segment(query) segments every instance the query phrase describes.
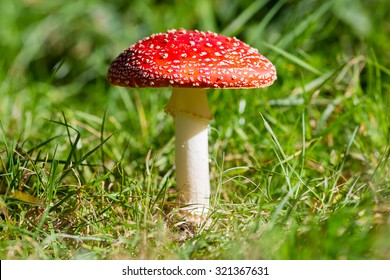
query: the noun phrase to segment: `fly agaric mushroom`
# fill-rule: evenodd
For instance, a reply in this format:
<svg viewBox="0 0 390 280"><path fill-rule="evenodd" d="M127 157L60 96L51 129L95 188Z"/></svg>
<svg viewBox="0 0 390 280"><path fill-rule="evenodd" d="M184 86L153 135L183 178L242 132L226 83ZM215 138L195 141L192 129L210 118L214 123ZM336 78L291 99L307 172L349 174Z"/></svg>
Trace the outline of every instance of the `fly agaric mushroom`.
<svg viewBox="0 0 390 280"><path fill-rule="evenodd" d="M209 208L210 189L208 147L208 124L213 118L209 110L206 92L206 88L254 88L270 86L276 78L276 70L273 64L255 49L239 40L214 33L179 29L153 35L138 42L123 51L112 63L108 72L107 77L111 84L126 87L172 87L172 94L164 112L173 116L175 124L175 138L176 152L175 159L177 186L179 193L179 199L188 221L204 221Z"/></svg>

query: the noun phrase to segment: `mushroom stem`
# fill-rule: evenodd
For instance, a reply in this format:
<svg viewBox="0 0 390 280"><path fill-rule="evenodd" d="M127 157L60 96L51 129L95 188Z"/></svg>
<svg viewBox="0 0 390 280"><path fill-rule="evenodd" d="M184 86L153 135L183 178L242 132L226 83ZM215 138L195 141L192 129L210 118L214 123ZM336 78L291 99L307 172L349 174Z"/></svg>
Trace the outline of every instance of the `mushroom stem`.
<svg viewBox="0 0 390 280"><path fill-rule="evenodd" d="M208 125L212 117L208 107L207 93L205 89L174 88L172 94L165 111L174 117L175 124L176 150L175 160L176 162L176 177L180 203L184 205L183 210L190 216L194 216L198 219L204 220L209 208L210 187L209 172L208 143Z"/></svg>

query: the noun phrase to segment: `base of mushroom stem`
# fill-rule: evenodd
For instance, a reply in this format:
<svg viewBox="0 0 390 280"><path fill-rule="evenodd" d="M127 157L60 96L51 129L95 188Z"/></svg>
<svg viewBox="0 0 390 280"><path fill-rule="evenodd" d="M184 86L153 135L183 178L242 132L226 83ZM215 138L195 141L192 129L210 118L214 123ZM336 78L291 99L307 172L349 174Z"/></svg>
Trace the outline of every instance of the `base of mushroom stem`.
<svg viewBox="0 0 390 280"><path fill-rule="evenodd" d="M209 209L204 206L184 206L177 210L174 214L176 216L175 220L180 223L188 223L195 226L201 226L207 224L209 220Z"/></svg>

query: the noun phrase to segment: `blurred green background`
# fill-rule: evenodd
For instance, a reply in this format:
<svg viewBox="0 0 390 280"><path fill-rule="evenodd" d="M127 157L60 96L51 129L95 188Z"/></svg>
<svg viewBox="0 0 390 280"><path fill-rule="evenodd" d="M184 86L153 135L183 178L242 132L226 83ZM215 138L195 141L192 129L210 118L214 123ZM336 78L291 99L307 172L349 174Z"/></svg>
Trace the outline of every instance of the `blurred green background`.
<svg viewBox="0 0 390 280"><path fill-rule="evenodd" d="M81 0L73 1L23 0L12 1L0 0L0 137L2 200L1 258L75 258L81 255L86 258L325 258L390 258L389 235L389 175L390 8L387 0L331 0L327 1L207 0L126 1ZM208 30L236 37L256 48L276 65L279 77L272 87L265 89L220 91L210 90L210 103L215 119L211 124L210 143L212 186L217 208L222 210L210 232L195 235L186 245L167 234L166 239L156 236L155 218L159 209L136 212L126 193L145 195L142 187L151 179L151 193L159 199L160 190L174 186L173 121L162 112L170 93L170 89L121 89L110 86L105 78L110 63L123 49L151 34L179 28ZM84 166L77 166L74 177L40 165L35 159L64 162L68 158L83 159ZM25 205L26 199L8 196L17 189L49 204L58 206L42 216L35 206ZM85 236L104 235L105 241L82 245L64 242L61 236L53 237L53 232ZM73 192L78 184L84 187L83 193L91 208L69 214L80 200ZM25 180L27 168L38 175L40 167L43 175L33 182ZM124 198L116 199L102 184L113 184L112 191L123 190ZM41 242L50 236L62 244L48 249ZM152 177L148 177L148 152L152 148ZM81 139L66 129L66 123L78 129ZM148 233L149 242L137 231L141 228ZM25 221L28 215L39 217L30 224ZM53 196L47 194L51 181L54 186ZM98 212L108 205L113 208L112 212ZM69 224L58 223L68 214ZM101 219L109 219L110 226L100 224ZM11 250L15 244L21 248L19 254ZM119 249L109 249L119 243L127 253ZM101 205L95 192L103 192ZM84 218L91 215L87 227ZM114 136L102 144L109 135Z"/></svg>
<svg viewBox="0 0 390 280"><path fill-rule="evenodd" d="M271 104L302 104L302 92L307 89L314 91L328 78L347 63L353 68L368 62L372 65L379 64L382 71L389 63L389 24L386 1L354 1L350 0L318 1L248 1L241 0L195 1L41 1L0 1L1 16L0 45L2 55L0 75L2 82L2 122L7 131L18 133L24 131L25 139L38 134L31 123L46 118L62 110L78 110L94 114L101 110L117 111L117 107L122 108L122 98L106 83L105 76L110 63L123 49L150 34L178 28L209 30L229 36L235 36L258 49L276 65L279 79L274 87L249 97L248 104L264 106L272 98ZM159 103L155 110L161 110L165 103L169 89L155 97L142 97ZM332 94L337 95L338 88L325 87L320 95ZM363 86L369 82L367 76L361 81ZM379 121L385 133L384 119ZM218 116L221 112L213 107L214 113ZM291 111L291 118L295 118L297 112ZM388 80L388 67L383 78ZM157 113L150 108L144 113ZM229 104L232 96L224 97ZM121 122L128 116L118 117ZM282 97L289 100L276 101ZM312 93L303 96L306 100ZM383 90L389 90L386 83ZM224 102L219 96L218 102ZM143 90L147 93L156 91ZM151 106L146 101L145 106Z"/></svg>

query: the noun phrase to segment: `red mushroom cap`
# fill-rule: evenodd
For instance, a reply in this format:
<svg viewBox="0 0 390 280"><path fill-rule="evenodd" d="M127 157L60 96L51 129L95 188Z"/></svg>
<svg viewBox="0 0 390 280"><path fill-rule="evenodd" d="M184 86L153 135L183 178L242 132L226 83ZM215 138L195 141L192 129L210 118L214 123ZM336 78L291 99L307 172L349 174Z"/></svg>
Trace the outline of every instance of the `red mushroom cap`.
<svg viewBox="0 0 390 280"><path fill-rule="evenodd" d="M187 88L191 87L206 88L246 88L263 87L271 85L276 78L276 69L272 63L255 49L235 38L228 37L211 32L205 32L180 29L153 35L140 41L123 51L112 63L106 78L114 85L129 87L165 87L170 86Z"/></svg>

